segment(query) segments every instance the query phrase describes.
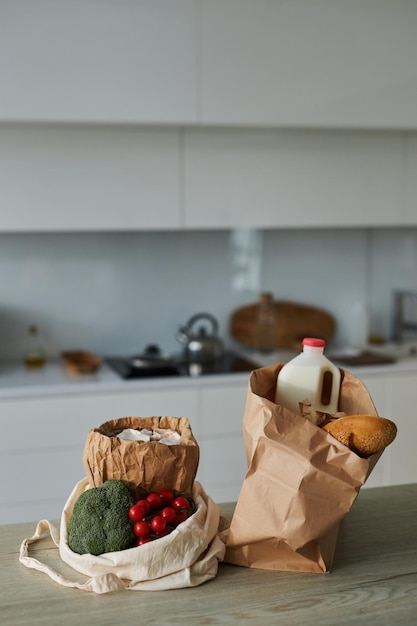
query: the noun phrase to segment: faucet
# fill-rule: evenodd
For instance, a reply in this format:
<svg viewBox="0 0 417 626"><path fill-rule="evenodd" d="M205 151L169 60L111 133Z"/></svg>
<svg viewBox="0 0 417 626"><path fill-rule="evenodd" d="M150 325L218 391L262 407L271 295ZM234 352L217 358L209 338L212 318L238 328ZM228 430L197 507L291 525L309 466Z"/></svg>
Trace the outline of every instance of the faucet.
<svg viewBox="0 0 417 626"><path fill-rule="evenodd" d="M399 290L393 292L394 304L393 317L392 336L393 340L400 343L410 339L417 340L417 291L412 291Z"/></svg>

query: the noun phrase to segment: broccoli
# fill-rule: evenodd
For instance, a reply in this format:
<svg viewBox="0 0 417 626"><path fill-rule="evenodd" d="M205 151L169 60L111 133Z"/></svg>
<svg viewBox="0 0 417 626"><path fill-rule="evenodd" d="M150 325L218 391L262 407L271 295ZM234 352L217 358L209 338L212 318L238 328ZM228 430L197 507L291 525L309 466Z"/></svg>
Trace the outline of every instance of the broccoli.
<svg viewBox="0 0 417 626"><path fill-rule="evenodd" d="M68 523L68 542L70 549L79 554L89 553L93 555L122 550L134 546L136 537L133 532L133 523L128 516L129 509L135 502L135 498L123 482L119 480L107 480L102 486L89 489L80 495L74 506L73 511Z"/></svg>

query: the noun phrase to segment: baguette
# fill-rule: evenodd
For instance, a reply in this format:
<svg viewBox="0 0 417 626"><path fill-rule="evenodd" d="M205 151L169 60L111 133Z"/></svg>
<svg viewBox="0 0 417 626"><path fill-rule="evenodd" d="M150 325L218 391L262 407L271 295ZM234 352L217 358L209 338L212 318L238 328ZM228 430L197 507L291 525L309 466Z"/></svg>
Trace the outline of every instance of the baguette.
<svg viewBox="0 0 417 626"><path fill-rule="evenodd" d="M322 428L328 432L340 442L348 447L360 457L365 458L382 451L395 439L397 432L397 428L394 422L382 417L367 415L351 415L341 417L324 425Z"/></svg>

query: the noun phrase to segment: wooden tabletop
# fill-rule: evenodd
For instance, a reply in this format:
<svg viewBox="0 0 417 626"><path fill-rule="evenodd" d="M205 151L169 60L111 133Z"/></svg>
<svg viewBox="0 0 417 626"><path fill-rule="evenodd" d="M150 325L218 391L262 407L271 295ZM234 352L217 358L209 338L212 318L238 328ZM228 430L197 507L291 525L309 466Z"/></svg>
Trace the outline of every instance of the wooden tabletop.
<svg viewBox="0 0 417 626"><path fill-rule="evenodd" d="M34 533L35 523L0 526L0 621L1 625L82 626L92 624L129 626L191 624L211 625L224 624L289 625L293 626L378 625L408 626L417 622L417 484L403 486L363 489L353 507L341 524L333 568L331 574L312 574L266 571L221 564L216 578L198 587L171 591L124 591L101 595L60 586L44 574L24 567L18 560L21 541ZM46 562L65 575L70 571L59 559L57 550L49 538L33 545L31 554ZM221 506L224 514L230 516L234 504L226 504ZM78 575L71 570L71 576L74 580Z"/></svg>

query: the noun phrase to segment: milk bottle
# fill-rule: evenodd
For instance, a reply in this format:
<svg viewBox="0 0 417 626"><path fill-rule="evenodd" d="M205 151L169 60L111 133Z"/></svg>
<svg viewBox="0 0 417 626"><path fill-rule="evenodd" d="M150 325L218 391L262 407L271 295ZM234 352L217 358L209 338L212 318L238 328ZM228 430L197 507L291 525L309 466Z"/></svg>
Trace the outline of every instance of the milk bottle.
<svg viewBox="0 0 417 626"><path fill-rule="evenodd" d="M338 409L338 402L340 386L340 370L324 356L325 341L317 338L304 338L303 343L303 352L284 365L278 374L276 394L276 403L284 406L294 412L300 414L299 402L308 399L314 409L327 413L336 413Z"/></svg>

